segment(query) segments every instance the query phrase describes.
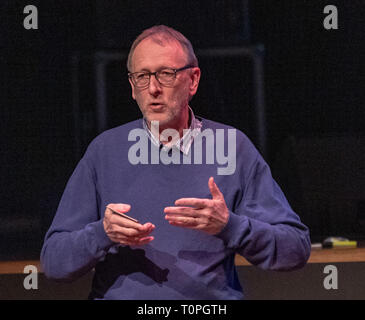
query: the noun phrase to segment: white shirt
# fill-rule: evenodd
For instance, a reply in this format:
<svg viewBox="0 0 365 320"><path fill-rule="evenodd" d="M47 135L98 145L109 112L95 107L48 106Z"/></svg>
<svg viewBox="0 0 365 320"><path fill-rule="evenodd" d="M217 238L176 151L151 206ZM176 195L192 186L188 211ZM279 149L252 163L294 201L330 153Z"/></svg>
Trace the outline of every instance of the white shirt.
<svg viewBox="0 0 365 320"><path fill-rule="evenodd" d="M147 133L152 143L160 148L162 145L162 149L166 151L174 147L178 149L186 155L188 154L192 143L195 137L201 132L202 122L196 118L192 110L189 105L189 112L191 121L190 122L190 126L188 129L184 129L182 138L174 139L174 138L169 142L165 144L162 144L159 138L155 136L150 129L147 124L147 120L143 118L143 126Z"/></svg>

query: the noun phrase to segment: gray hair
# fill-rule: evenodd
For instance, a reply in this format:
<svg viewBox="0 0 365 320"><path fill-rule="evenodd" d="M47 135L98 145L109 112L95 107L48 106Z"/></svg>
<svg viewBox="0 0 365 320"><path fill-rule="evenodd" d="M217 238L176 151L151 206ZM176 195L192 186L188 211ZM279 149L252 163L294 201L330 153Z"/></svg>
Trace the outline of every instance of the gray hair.
<svg viewBox="0 0 365 320"><path fill-rule="evenodd" d="M145 39L151 37L153 41L161 45L167 42L176 41L179 43L186 54L188 59L188 64L198 68L198 61L195 54L191 43L184 35L177 31L171 28L164 25L158 25L147 29L142 32L134 41L132 45L128 56L127 63L127 69L131 72L132 63L132 59L135 49L138 45L141 42Z"/></svg>

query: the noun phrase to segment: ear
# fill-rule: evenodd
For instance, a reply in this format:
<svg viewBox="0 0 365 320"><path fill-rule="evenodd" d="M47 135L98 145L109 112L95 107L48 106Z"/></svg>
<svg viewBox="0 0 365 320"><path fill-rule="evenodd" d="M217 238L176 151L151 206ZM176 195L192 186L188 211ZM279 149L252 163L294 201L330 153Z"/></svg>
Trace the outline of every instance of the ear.
<svg viewBox="0 0 365 320"><path fill-rule="evenodd" d="M128 79L131 86L132 92L132 97L135 101L136 100L135 95L135 89L133 84L130 79L129 77Z"/></svg>
<svg viewBox="0 0 365 320"><path fill-rule="evenodd" d="M189 88L190 89L189 94L190 92L190 97L192 97L196 94L198 87L200 79L201 73L201 71L199 67L194 67L191 72L190 77L191 80Z"/></svg>

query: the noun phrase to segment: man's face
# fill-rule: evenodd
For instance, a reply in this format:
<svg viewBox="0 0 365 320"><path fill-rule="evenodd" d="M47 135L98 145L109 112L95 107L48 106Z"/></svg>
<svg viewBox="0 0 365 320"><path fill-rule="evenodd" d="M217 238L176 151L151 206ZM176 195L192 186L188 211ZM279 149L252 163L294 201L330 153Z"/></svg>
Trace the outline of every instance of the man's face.
<svg viewBox="0 0 365 320"><path fill-rule="evenodd" d="M143 115L148 122L153 121L159 121L160 129L165 128L172 128L179 129L181 126L181 122L188 113L188 107L189 99L196 93L200 77L200 68L194 68L177 72L176 79L172 86L167 87L161 85L153 75L151 76L149 86L144 88L136 88L130 81L132 89L132 96L136 101ZM142 41L135 49L132 59L132 68L131 72L142 72L140 71L155 72L165 68L169 68L178 69L187 65L187 56L178 42L172 42L166 43L162 46L152 40L152 39L148 38Z"/></svg>

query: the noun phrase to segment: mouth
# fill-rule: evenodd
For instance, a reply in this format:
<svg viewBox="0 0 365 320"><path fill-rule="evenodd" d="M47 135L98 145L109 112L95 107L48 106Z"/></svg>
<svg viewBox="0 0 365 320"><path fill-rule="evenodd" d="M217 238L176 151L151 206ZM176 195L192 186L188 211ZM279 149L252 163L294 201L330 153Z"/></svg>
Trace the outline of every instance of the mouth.
<svg viewBox="0 0 365 320"><path fill-rule="evenodd" d="M154 103L150 103L149 106L151 109L155 111L159 111L163 109L164 108L164 104L157 102L152 102Z"/></svg>

